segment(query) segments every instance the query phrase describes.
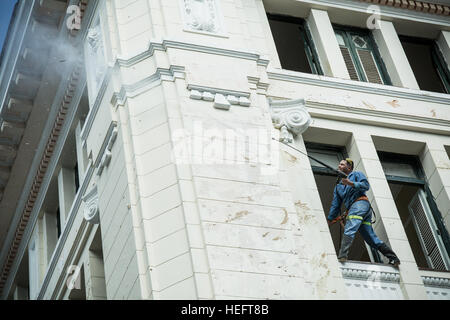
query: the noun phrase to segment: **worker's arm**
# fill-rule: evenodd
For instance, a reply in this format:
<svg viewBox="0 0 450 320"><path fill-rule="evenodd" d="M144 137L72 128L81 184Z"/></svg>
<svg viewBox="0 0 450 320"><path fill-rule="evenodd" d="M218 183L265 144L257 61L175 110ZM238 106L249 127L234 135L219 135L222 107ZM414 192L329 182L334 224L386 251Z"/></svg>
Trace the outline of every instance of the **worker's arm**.
<svg viewBox="0 0 450 320"><path fill-rule="evenodd" d="M340 210L342 202L342 200L338 194L337 193L337 185L334 189L333 198L329 213L328 218L326 218L330 221L334 219L340 214Z"/></svg>
<svg viewBox="0 0 450 320"><path fill-rule="evenodd" d="M365 175L361 172L355 172L354 179L355 179L354 184L354 188L359 191L364 192L368 191L370 187L369 184L369 183Z"/></svg>
<svg viewBox="0 0 450 320"><path fill-rule="evenodd" d="M368 181L365 175L361 172L354 172L350 178L346 179L342 179L342 183L345 185L348 185L354 188L358 191L365 192L370 188Z"/></svg>

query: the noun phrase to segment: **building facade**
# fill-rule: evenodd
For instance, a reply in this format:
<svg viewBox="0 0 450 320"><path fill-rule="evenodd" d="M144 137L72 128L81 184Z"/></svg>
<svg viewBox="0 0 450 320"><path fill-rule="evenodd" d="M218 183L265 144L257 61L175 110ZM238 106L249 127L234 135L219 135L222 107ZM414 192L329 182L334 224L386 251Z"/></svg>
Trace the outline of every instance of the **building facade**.
<svg viewBox="0 0 450 320"><path fill-rule="evenodd" d="M0 293L4 299L450 299L450 5L444 1L270 0L20 0L15 9L0 62L0 222ZM357 235L347 263L337 262L342 226L326 224L337 175L318 162L308 159L306 153L334 167L345 157L353 158L356 169L366 174L371 185L368 196L375 213L373 226L379 238L390 245L402 261L396 269Z"/></svg>

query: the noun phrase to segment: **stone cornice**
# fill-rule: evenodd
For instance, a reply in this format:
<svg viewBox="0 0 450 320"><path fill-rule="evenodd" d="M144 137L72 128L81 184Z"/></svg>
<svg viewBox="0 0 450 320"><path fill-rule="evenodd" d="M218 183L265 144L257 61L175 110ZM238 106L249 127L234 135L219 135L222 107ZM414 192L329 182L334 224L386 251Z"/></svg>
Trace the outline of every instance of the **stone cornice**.
<svg viewBox="0 0 450 320"><path fill-rule="evenodd" d="M395 97L421 101L438 103L448 105L450 105L450 94L446 94L421 91L396 87L342 79L290 71L286 70L278 70L272 69L267 71L268 77L271 80L278 80L298 83L312 85L329 88L339 89L365 93Z"/></svg>
<svg viewBox="0 0 450 320"><path fill-rule="evenodd" d="M442 26L450 26L448 16L430 13L431 12L404 9L400 6L398 7L386 5L380 5L380 15L383 17L399 19L420 22ZM335 8L344 10L348 10L368 14L372 14L368 10L368 6L379 5L373 2L354 0L302 0L302 2L312 5L323 7ZM387 1L385 0L380 0L380 2Z"/></svg>
<svg viewBox="0 0 450 320"><path fill-rule="evenodd" d="M129 85L122 85L119 91L114 93L111 99L112 106L123 105L128 97L132 97L137 95L144 91L149 89L154 86L159 84L163 80L169 81L173 81L177 78L185 78L184 67L180 66L175 66L173 65L168 68L157 68L155 73L141 80ZM86 139L88 132L84 132L82 135L82 139ZM101 101L101 98L98 98L99 102L98 105ZM82 131L85 131L84 127ZM88 114L88 118L90 117Z"/></svg>
<svg viewBox="0 0 450 320"><path fill-rule="evenodd" d="M449 126L450 128L450 121L416 116L405 114L399 114L381 111L364 109L356 107L343 106L334 104L330 104L307 100L306 103L307 108L311 115L316 118L327 118L331 119L338 118L346 121L358 123L371 124L386 127L401 129L413 130L419 132L428 132L446 135L450 135ZM364 119L360 118L364 115Z"/></svg>
<svg viewBox="0 0 450 320"><path fill-rule="evenodd" d="M149 44L149 48L145 51L131 57L117 57L116 63L120 66L129 67L149 57L153 56L155 50L166 51L168 48L186 50L217 55L219 55L255 61L258 65L265 66L269 65L269 60L261 56L260 54L247 51L241 51L225 48L206 46L205 45L168 39L162 40L152 40Z"/></svg>

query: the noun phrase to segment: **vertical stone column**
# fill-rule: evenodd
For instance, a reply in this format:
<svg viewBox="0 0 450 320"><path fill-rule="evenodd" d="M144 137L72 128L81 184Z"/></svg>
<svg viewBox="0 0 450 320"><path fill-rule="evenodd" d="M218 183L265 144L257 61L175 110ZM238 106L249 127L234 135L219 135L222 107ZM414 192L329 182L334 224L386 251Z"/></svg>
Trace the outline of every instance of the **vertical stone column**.
<svg viewBox="0 0 450 320"><path fill-rule="evenodd" d="M78 169L79 182L81 186L84 179L85 172L89 161L87 158L85 150L83 147L81 139L81 131L82 127L81 120L77 125L75 132L76 153L77 157Z"/></svg>
<svg viewBox="0 0 450 320"><path fill-rule="evenodd" d="M281 150L281 182L287 186L292 198L294 207L298 220L298 229L295 233L298 240L300 257L304 265L305 291L312 288L314 292L304 293L307 299L313 297L319 299L348 299L347 294L334 247L317 187L308 157L282 145ZM299 134L293 142L293 146L306 154L306 147L302 138Z"/></svg>
<svg viewBox="0 0 450 320"><path fill-rule="evenodd" d="M106 284L104 268L104 264L102 255L89 249L87 260L87 267L85 271L86 277L86 293L87 299L92 300L107 300L106 288Z"/></svg>
<svg viewBox="0 0 450 320"><path fill-rule="evenodd" d="M24 287L17 285L14 291L14 295L13 296L14 300L28 300L28 289Z"/></svg>
<svg viewBox="0 0 450 320"><path fill-rule="evenodd" d="M70 169L62 167L58 175L58 186L59 204L60 212L61 230L63 230L66 222L67 215L68 215L74 199L76 194L75 183L75 178L74 171Z"/></svg>
<svg viewBox="0 0 450 320"><path fill-rule="evenodd" d="M47 264L50 262L54 250L58 239L57 230L57 218L55 213L43 212L43 225L44 229L43 234L43 240L44 258Z"/></svg>
<svg viewBox="0 0 450 320"><path fill-rule="evenodd" d="M429 186L445 224L447 230L450 230L450 159L442 143L437 141L435 142L429 142L420 156L421 162L424 169L427 180L428 180Z"/></svg>
<svg viewBox="0 0 450 320"><path fill-rule="evenodd" d="M398 36L394 26L392 22L380 20L379 23L379 29L373 30L373 35L379 49L382 58L394 86L396 86L420 90L419 87Z"/></svg>
<svg viewBox="0 0 450 320"><path fill-rule="evenodd" d="M407 299L427 299L425 288L422 280L398 212L382 167L380 162L374 145L370 135L364 132L357 132L352 138L347 148L349 155L354 161L355 166L354 170L364 172L368 179L370 184L370 189L367 194L376 213L377 217L377 223L373 226L378 237L383 241L388 242L391 247L401 260L401 264L399 268L401 280L401 286L404 294Z"/></svg>
<svg viewBox="0 0 450 320"><path fill-rule="evenodd" d="M330 20L327 12L323 10L311 9L310 15L307 19L308 24L322 65L325 75L328 76L346 79L350 79L350 77L342 55Z"/></svg>

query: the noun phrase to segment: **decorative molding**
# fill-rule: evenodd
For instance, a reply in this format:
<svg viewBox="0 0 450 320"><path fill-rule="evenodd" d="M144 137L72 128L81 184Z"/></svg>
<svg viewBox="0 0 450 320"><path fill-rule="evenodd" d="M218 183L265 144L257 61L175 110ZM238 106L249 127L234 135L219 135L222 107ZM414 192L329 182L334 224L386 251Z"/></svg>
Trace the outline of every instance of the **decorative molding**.
<svg viewBox="0 0 450 320"><path fill-rule="evenodd" d="M185 68L181 66L170 65L169 69L163 68L157 68L155 73L135 83L128 85L122 85L121 89L117 92L114 92L111 99L111 103L115 108L119 105L124 105L126 101L127 97L133 97L143 92L148 90L164 81L174 81L178 78L181 79L185 79ZM89 132L86 132L82 138L87 136Z"/></svg>
<svg viewBox="0 0 450 320"><path fill-rule="evenodd" d="M187 88L190 92L190 98L195 100L214 101L214 108L220 109L229 110L232 105L237 105L245 107L249 107L251 104L250 97L250 93L231 90L221 89L202 86L194 85L188 85Z"/></svg>
<svg viewBox="0 0 450 320"><path fill-rule="evenodd" d="M440 4L435 4L425 1L407 0L409 1L401 0L391 0L387 1L373 0L358 0L361 2L372 3L378 5L388 6L417 11L426 13L450 16L450 7L446 5Z"/></svg>
<svg viewBox="0 0 450 320"><path fill-rule="evenodd" d="M272 80L278 80L298 83L322 87L353 91L371 94L402 98L427 102L431 102L448 105L450 104L450 95L430 92L424 92L416 90L384 85L374 84L350 80L346 80L329 77L282 70L271 70L267 72L268 78Z"/></svg>
<svg viewBox="0 0 450 320"><path fill-rule="evenodd" d="M381 5L380 8L380 14L382 17L406 20L413 22L420 22L428 24L433 24L441 26L450 26L450 23L447 16L434 14L433 13L415 10L406 10L399 7ZM374 5L375 0L368 0L363 2L352 0L302 0L303 3L315 6L317 6L342 9L348 11L353 11L369 15L372 13L367 10L369 6ZM382 3L398 1L399 0L378 0ZM367 3L368 1L372 1L371 3Z"/></svg>
<svg viewBox="0 0 450 320"><path fill-rule="evenodd" d="M450 289L450 278L446 278L429 276L422 276L422 280L423 280L425 286L430 286L443 288Z"/></svg>
<svg viewBox="0 0 450 320"><path fill-rule="evenodd" d="M287 143L292 142L295 135L302 134L309 126L311 122L311 117L306 109L304 99L288 100L282 100L276 101L269 99L270 110L273 124L276 129L280 129L281 133L280 137L280 141Z"/></svg>
<svg viewBox="0 0 450 320"><path fill-rule="evenodd" d="M129 58L117 57L116 63L120 66L129 67L149 57L153 56L155 50L166 51L170 48L175 49L186 50L216 55L220 55L242 59L255 61L258 65L267 67L270 61L257 53L246 51L240 51L224 48L207 46L194 43L189 43L171 39L166 39L157 41L155 40L151 41L147 50Z"/></svg>
<svg viewBox="0 0 450 320"><path fill-rule="evenodd" d="M405 114L400 114L382 111L364 109L356 107L343 106L334 104L330 104L313 101L306 101L306 105L310 113L316 118L336 119L336 113L341 113L344 120L351 122L378 125L399 129L404 128L408 130L414 130L420 132L429 132L438 134L449 135L450 121L423 117ZM361 120L360 116L371 117L372 119Z"/></svg>
<svg viewBox="0 0 450 320"><path fill-rule="evenodd" d="M375 281L396 283L400 283L400 272L392 272L380 270L371 270L370 268L354 267L347 267L343 266L345 267L341 267L343 278L356 280L367 281Z"/></svg>
<svg viewBox="0 0 450 320"><path fill-rule="evenodd" d="M98 193L97 186L94 186L83 198L82 196L82 200L84 203L84 219L88 222L92 224L98 224L100 221L98 203Z"/></svg>
<svg viewBox="0 0 450 320"><path fill-rule="evenodd" d="M183 16L184 24L186 29L192 31L198 31L208 33L217 34L223 32L223 25L221 17L219 11L218 2L215 0L180 0Z"/></svg>
<svg viewBox="0 0 450 320"><path fill-rule="evenodd" d="M111 151L115 141L117 137L118 132L117 123L113 121L110 125L105 138L105 142L103 144L96 161L97 175L100 177L105 167L108 167L112 157Z"/></svg>

